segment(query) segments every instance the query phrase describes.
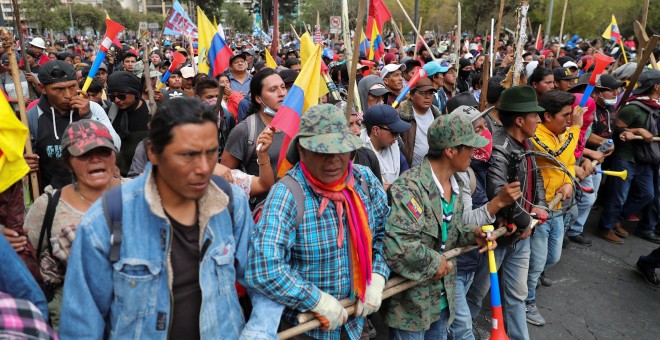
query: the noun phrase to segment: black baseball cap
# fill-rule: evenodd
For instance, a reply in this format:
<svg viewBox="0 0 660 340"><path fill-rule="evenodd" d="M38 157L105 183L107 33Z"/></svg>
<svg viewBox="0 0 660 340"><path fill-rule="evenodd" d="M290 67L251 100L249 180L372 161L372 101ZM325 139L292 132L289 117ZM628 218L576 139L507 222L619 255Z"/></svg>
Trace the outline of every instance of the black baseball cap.
<svg viewBox="0 0 660 340"><path fill-rule="evenodd" d="M411 125L401 119L397 111L391 106L384 104L378 104L367 109L364 115L363 124L371 126L386 126L394 132L403 132L410 129Z"/></svg>
<svg viewBox="0 0 660 340"><path fill-rule="evenodd" d="M660 71L652 69L647 69L639 76L637 84L639 86L631 92L636 95L642 94L646 92L654 85L660 83Z"/></svg>
<svg viewBox="0 0 660 340"><path fill-rule="evenodd" d="M73 80L76 80L75 72L73 67L69 64L64 61L60 60L54 60L43 64L39 70L38 75L39 80L43 85L47 85L55 83L65 82Z"/></svg>
<svg viewBox="0 0 660 340"><path fill-rule="evenodd" d="M554 69L553 70L554 79L555 81L566 80L571 80L579 78L571 72L569 68L559 67Z"/></svg>

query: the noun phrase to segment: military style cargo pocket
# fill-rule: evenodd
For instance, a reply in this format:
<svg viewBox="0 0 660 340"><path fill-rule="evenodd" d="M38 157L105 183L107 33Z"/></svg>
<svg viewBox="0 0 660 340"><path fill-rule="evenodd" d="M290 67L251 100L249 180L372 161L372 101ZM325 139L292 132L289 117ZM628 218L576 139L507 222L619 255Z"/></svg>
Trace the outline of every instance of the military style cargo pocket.
<svg viewBox="0 0 660 340"><path fill-rule="evenodd" d="M114 272L113 278L114 292L114 298L119 310L122 321L129 322L135 319L145 317L154 313L158 294L159 275L162 269L162 263L138 259L123 259L113 264Z"/></svg>

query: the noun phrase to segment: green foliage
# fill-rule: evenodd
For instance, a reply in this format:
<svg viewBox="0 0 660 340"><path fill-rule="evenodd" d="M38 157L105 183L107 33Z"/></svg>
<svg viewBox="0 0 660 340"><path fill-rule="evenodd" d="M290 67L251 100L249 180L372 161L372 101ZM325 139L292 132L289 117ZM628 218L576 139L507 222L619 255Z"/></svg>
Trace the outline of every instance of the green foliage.
<svg viewBox="0 0 660 340"><path fill-rule="evenodd" d="M224 12L222 17L225 24L226 25L239 32L246 32L251 31L253 20L250 14L246 11L244 7L236 3L226 3L223 7Z"/></svg>
<svg viewBox="0 0 660 340"><path fill-rule="evenodd" d="M209 0L205 1L197 1L198 6L201 8L208 18L212 21L214 16L219 20L222 16L222 9L225 9L223 0Z"/></svg>
<svg viewBox="0 0 660 340"><path fill-rule="evenodd" d="M63 6L59 0L31 0L28 2L24 1L19 4L20 8L25 11L25 17L21 19L27 20L31 24L35 26L40 30L47 28L59 29L61 27L53 27L53 23L52 12L54 12ZM62 23L55 23L56 25Z"/></svg>

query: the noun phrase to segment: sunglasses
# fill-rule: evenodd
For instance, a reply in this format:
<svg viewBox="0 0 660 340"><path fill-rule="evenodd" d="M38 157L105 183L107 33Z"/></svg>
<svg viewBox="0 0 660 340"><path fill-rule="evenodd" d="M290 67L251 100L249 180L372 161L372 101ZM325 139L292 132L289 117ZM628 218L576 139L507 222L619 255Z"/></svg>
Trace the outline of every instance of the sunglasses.
<svg viewBox="0 0 660 340"><path fill-rule="evenodd" d="M111 101L114 101L115 99L116 98L120 100L125 100L127 95L127 92L122 92L120 93L109 93L108 96Z"/></svg>
<svg viewBox="0 0 660 340"><path fill-rule="evenodd" d="M109 148L105 147L97 147L81 155L76 157L77 158L83 161L87 161L88 160L93 156L97 156L101 158L107 158L111 156L113 152L113 150Z"/></svg>
<svg viewBox="0 0 660 340"><path fill-rule="evenodd" d="M377 126L381 129L389 131L394 137L398 137L400 133L392 130L392 129L389 128L384 126Z"/></svg>

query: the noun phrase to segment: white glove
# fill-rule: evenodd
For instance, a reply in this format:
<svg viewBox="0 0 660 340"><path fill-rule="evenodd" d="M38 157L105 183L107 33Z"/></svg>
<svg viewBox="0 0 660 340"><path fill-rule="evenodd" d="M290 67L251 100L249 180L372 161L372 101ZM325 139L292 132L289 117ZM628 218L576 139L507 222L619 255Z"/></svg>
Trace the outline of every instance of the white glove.
<svg viewBox="0 0 660 340"><path fill-rule="evenodd" d="M328 330L333 330L342 325L347 321L348 313L338 300L334 297L324 292L321 292L321 297L318 303L311 310L322 324L321 329L325 331Z"/></svg>
<svg viewBox="0 0 660 340"><path fill-rule="evenodd" d="M363 302L358 299L355 315L361 317L365 317L379 310L382 302L382 295L385 284L385 278L378 274L373 273L372 276L371 284L367 287L365 295L365 301Z"/></svg>

